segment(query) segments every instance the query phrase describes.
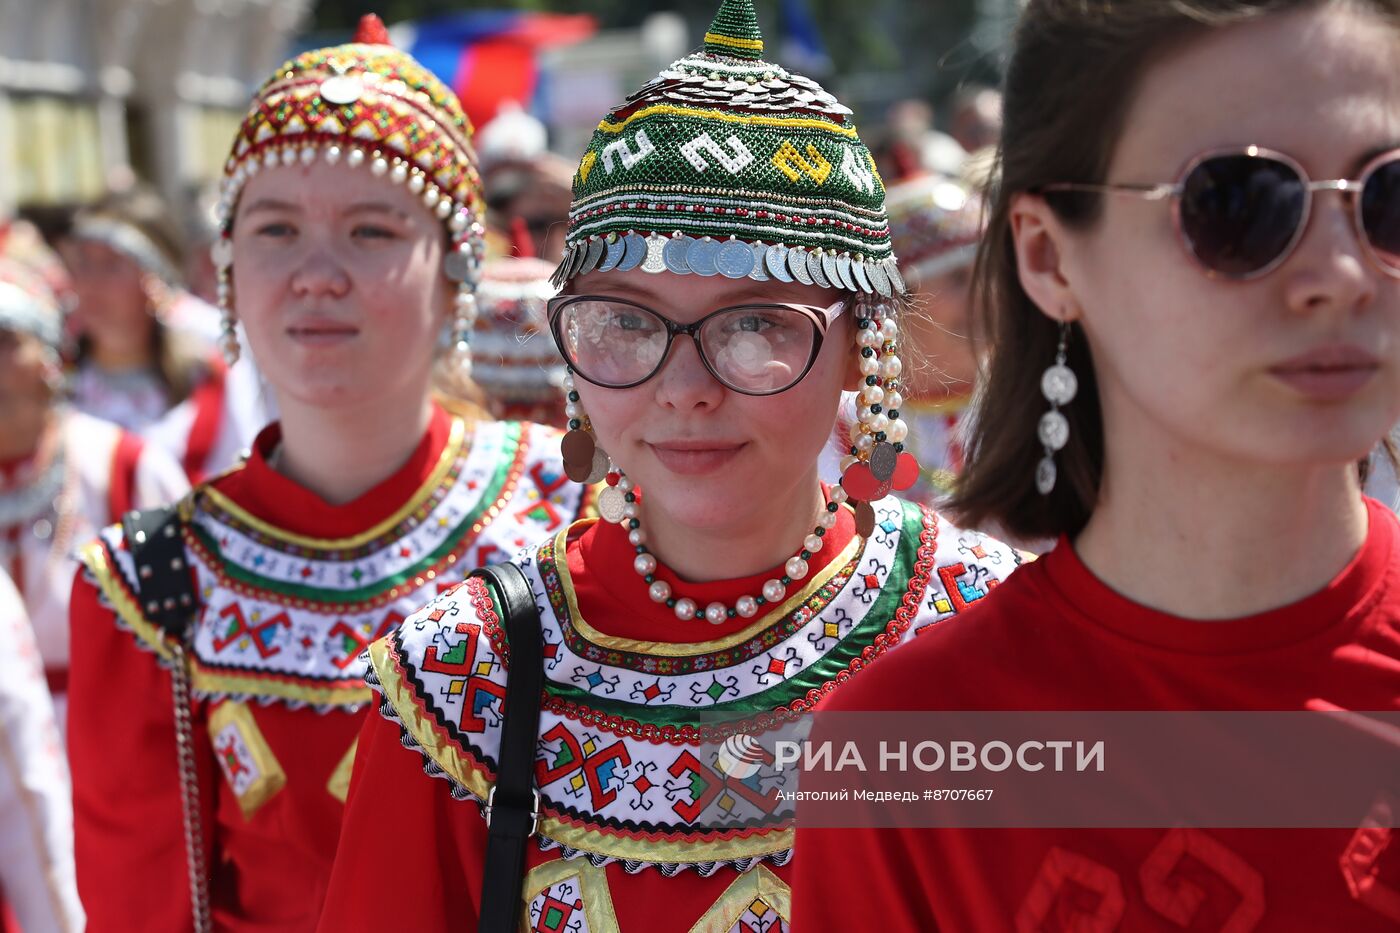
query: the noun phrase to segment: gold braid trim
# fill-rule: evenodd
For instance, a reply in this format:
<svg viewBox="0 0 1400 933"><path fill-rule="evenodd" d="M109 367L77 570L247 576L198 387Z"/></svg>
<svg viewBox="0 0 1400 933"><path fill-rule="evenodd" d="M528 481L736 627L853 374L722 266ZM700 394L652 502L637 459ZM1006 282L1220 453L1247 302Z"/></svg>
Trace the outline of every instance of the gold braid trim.
<svg viewBox="0 0 1400 933"><path fill-rule="evenodd" d="M175 660L170 641L162 629L147 620L138 605L128 592L119 573L111 562L105 545L99 538L81 548L78 558L93 575L100 591L110 604L118 617L141 643L157 654L167 665Z"/></svg>
<svg viewBox="0 0 1400 933"><path fill-rule="evenodd" d="M795 833L791 827L756 832L745 838L709 840L669 840L619 836L604 829L585 826L544 813L539 820L539 834L564 846L605 857L649 863L679 863L729 861L774 855L791 849ZM387 636L369 647L370 662L380 682L385 700L390 704L406 732L438 767L480 801L486 801L494 781L483 766L445 735L400 672L396 653Z"/></svg>

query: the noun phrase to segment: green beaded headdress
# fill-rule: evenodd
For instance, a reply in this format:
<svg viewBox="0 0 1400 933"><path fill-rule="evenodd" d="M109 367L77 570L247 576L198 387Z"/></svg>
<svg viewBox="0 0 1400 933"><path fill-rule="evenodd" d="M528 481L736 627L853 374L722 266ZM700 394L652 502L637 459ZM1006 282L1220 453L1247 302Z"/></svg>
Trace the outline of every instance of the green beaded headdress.
<svg viewBox="0 0 1400 933"><path fill-rule="evenodd" d="M870 153L850 120L851 112L812 80L760 59L764 48L751 0L724 0L699 50L673 64L601 120L575 175L565 258L556 272L556 285L590 271L618 269L792 281L890 297L905 290L891 247L883 184Z"/></svg>

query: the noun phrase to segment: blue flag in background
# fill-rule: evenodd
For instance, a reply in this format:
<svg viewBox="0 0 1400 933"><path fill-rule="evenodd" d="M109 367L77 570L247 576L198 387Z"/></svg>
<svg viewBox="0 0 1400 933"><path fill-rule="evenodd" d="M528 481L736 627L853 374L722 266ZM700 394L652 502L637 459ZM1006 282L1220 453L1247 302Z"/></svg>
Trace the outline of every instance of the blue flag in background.
<svg viewBox="0 0 1400 933"><path fill-rule="evenodd" d="M817 76L829 73L832 69L832 63L821 35L820 28L805 0L781 0L780 5L781 24L779 54L781 63L785 66L806 74Z"/></svg>

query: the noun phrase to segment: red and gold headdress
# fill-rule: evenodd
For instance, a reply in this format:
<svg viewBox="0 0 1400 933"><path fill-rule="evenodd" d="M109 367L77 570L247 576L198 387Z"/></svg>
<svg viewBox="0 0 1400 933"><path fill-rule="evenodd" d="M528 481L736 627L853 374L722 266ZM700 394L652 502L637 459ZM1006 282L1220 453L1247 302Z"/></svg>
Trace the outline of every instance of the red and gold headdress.
<svg viewBox="0 0 1400 933"><path fill-rule="evenodd" d="M373 14L364 16L352 43L305 52L281 66L257 93L237 135L225 168L218 213L221 235L213 247L214 262L220 272L219 299L225 314L225 353L238 352L230 315L232 250L230 238L233 218L242 188L259 170L280 165L347 164L409 188L446 225L452 245L445 264L446 275L460 284L455 338L462 353L475 318L475 291L484 258L484 205L471 124L454 92L408 54L393 47L382 22Z"/></svg>

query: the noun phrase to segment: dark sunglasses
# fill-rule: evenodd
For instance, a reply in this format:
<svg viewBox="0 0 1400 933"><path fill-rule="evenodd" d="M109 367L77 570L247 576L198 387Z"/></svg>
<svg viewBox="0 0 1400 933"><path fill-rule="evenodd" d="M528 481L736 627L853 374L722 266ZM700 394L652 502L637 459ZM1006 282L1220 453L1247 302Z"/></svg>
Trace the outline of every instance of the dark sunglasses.
<svg viewBox="0 0 1400 933"><path fill-rule="evenodd" d="M632 388L649 380L661 370L677 335L690 336L706 369L719 383L741 394L757 396L778 394L797 384L813 366L830 325L847 308L845 298L826 308L796 304L756 303L719 309L688 325L678 324L655 310L633 301L587 295L557 297L547 305L551 332L563 358L579 377L604 388Z"/></svg>
<svg viewBox="0 0 1400 933"><path fill-rule="evenodd" d="M1256 146L1203 152L1186 164L1177 182L1153 184L1100 184L1058 183L1041 186L1040 193L1079 192L1122 194L1155 201L1172 199L1175 227L1190 256L1211 276L1233 280L1248 280L1268 274L1287 260L1301 239L1309 221L1315 191L1338 191L1350 200L1355 231L1366 252L1384 273L1400 278L1400 148L1380 154L1366 164L1356 179L1310 180L1301 165L1289 156Z"/></svg>

